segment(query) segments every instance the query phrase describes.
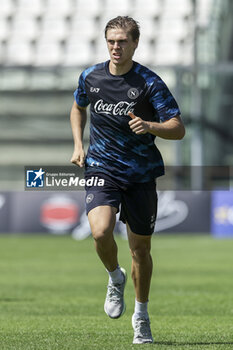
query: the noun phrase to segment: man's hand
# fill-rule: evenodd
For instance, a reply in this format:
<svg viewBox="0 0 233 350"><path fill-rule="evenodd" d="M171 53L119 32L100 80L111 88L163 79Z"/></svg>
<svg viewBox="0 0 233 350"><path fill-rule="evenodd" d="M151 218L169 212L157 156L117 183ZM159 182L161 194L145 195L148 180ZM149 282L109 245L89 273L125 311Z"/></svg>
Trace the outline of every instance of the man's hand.
<svg viewBox="0 0 233 350"><path fill-rule="evenodd" d="M180 140L184 137L185 133L185 128L180 116L181 115L177 115L168 120L161 123L159 122L145 121L140 118L136 116L131 112L128 112L129 117L130 116L132 120L129 121L129 125L132 131L136 133L137 134L142 134L149 133L155 136L157 136L164 139L176 140Z"/></svg>
<svg viewBox="0 0 233 350"><path fill-rule="evenodd" d="M131 118L132 120L129 121L129 124L130 128L134 133L139 134L146 134L148 132L149 128L148 123L140 118L136 116L131 112L128 112L128 114Z"/></svg>
<svg viewBox="0 0 233 350"><path fill-rule="evenodd" d="M71 163L78 165L79 167L83 167L84 166L85 158L85 153L83 149L84 148L75 148L71 159Z"/></svg>

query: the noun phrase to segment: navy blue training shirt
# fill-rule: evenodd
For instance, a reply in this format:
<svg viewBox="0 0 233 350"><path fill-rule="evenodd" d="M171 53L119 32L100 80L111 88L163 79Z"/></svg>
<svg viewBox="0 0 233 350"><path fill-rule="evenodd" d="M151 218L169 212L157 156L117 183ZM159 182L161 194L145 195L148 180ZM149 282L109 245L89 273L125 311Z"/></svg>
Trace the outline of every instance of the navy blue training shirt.
<svg viewBox="0 0 233 350"><path fill-rule="evenodd" d="M134 62L131 70L123 75L112 75L109 70L109 61L88 68L80 75L78 88L74 92L76 103L81 107L86 107L90 104L91 121L90 126L90 144L85 161L86 171L87 174L104 173L113 177L123 184L152 181L155 178L164 174L164 167L161 155L154 142L155 136L149 133L138 135L131 130L128 123L131 119L127 114L130 111L144 120L151 121L163 122L180 114L179 108L173 96L165 84L158 75L138 63Z"/></svg>

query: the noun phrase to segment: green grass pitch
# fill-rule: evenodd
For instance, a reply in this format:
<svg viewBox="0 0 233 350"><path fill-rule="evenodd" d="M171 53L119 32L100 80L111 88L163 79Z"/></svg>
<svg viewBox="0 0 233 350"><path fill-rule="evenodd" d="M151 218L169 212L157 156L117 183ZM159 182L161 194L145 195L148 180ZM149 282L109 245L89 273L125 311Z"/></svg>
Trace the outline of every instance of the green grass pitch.
<svg viewBox="0 0 233 350"><path fill-rule="evenodd" d="M127 309L123 317L117 320L111 320L105 314L103 309L107 280L107 274L95 253L92 238L79 242L73 240L69 237L39 236L20 236L0 235L0 350L76 350L95 349L101 350L154 349L176 350L189 349L233 349L233 240L216 240L208 236L167 236L160 234L153 237L152 250L154 265L149 307L152 328L155 344L149 345L132 345L133 332L131 326L131 320L134 304L133 284L129 277L125 294ZM127 241L117 238L120 264L125 267L130 275L130 258Z"/></svg>

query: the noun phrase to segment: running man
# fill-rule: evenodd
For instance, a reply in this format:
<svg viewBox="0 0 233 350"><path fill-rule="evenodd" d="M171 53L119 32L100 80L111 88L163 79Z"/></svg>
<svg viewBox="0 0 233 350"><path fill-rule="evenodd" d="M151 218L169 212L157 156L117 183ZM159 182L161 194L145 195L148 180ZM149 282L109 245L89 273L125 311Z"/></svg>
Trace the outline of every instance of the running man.
<svg viewBox="0 0 233 350"><path fill-rule="evenodd" d="M86 187L86 209L95 244L96 250L109 275L106 299L104 305L104 309L107 315L114 319L119 318L125 312L124 292L127 276L126 271L118 264L117 245L114 239L113 232L117 214L120 206L120 218L127 226L128 239L132 260L132 267L131 271L135 292L135 309L132 318L132 324L134 331L133 344L153 343L148 312L148 302L153 263L150 252L151 248L151 236L154 231L157 209L157 199L155 179L164 174L164 169L162 157L154 142L156 136L165 139L178 140L184 138L185 130L180 115L180 110L174 98L161 78L149 69L133 61L133 56L139 42L140 31L138 23L133 19L127 16L118 16L107 23L105 30L105 36L110 58L107 62L98 64L87 69L80 75L78 87L74 92L75 100L72 107L70 116L74 142L74 149L71 162L81 167L85 166L85 178L96 176L105 180L105 186L96 188ZM90 126L90 145L86 156L83 147L83 133L87 117L86 108L90 104L91 117Z"/></svg>

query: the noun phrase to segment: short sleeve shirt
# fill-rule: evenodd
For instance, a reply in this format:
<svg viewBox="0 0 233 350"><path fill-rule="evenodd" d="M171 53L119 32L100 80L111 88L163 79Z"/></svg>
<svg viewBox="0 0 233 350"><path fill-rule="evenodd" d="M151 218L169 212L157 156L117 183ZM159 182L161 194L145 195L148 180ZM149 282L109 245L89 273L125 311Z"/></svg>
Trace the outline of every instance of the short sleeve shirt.
<svg viewBox="0 0 233 350"><path fill-rule="evenodd" d="M129 111L146 121L164 122L180 114L180 111L177 103L166 85L158 75L146 67L134 62L130 71L123 75L112 75L109 70L109 61L91 67L87 69L80 75L78 87L74 93L76 103L81 107L87 107L90 103L90 112L91 116L90 125L90 143L85 162L86 170L87 174L101 173L101 172L114 177L121 183L125 184L129 183L148 182L159 176L164 175L164 166L161 154L155 144L155 136L149 133L138 135L131 130L128 123L131 119L128 115Z"/></svg>

